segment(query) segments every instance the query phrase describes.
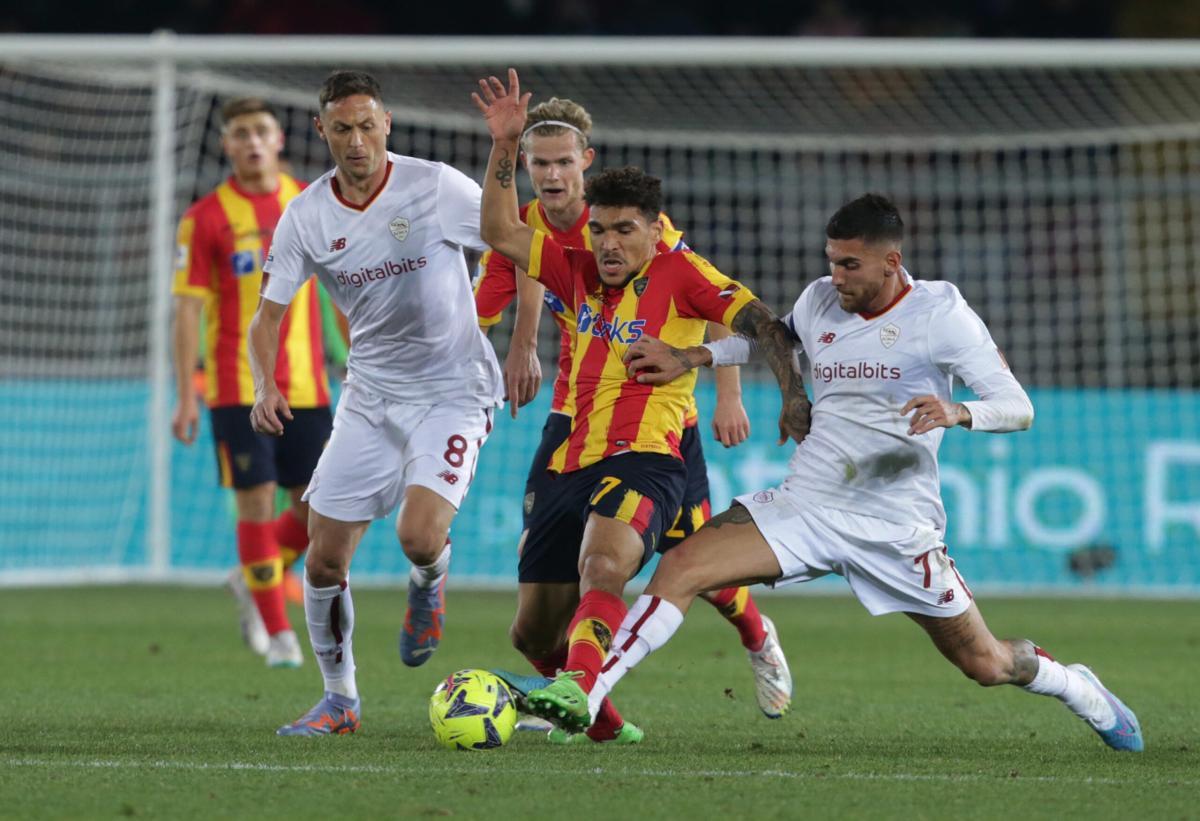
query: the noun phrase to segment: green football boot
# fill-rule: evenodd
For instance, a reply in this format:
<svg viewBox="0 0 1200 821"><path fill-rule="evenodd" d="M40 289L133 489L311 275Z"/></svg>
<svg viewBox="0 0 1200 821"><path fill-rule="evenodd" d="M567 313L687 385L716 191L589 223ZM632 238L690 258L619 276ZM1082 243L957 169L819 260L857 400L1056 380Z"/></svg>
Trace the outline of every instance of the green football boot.
<svg viewBox="0 0 1200 821"><path fill-rule="evenodd" d="M641 743L645 732L627 720L613 738L602 741L597 741L591 738L585 733L570 733L557 726L548 733L547 737L548 743L562 745L599 744L607 744L624 745Z"/></svg>
<svg viewBox="0 0 1200 821"><path fill-rule="evenodd" d="M582 671L562 671L545 687L528 692L527 697L529 711L536 716L546 719L569 733L581 733L589 727L592 721L588 706L588 695L575 680L583 676Z"/></svg>

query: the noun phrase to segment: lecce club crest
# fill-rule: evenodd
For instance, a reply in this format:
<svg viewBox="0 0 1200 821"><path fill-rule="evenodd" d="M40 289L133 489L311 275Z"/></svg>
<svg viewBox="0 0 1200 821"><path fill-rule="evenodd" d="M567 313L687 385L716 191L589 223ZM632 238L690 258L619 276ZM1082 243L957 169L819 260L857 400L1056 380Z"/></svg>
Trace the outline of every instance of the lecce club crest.
<svg viewBox="0 0 1200 821"><path fill-rule="evenodd" d="M900 335L900 328L893 323L889 323L880 329L880 341L883 346L890 349L897 341Z"/></svg>
<svg viewBox="0 0 1200 821"><path fill-rule="evenodd" d="M410 229L410 223L408 219L403 217L397 217L390 221L388 228L397 241L403 242L407 239Z"/></svg>

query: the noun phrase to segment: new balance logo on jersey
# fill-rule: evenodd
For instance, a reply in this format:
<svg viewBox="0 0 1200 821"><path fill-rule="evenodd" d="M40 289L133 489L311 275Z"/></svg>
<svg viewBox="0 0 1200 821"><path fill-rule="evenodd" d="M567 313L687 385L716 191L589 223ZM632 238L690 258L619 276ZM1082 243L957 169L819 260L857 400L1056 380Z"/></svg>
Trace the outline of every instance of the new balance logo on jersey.
<svg viewBox="0 0 1200 821"><path fill-rule="evenodd" d="M336 276L336 280L341 284L356 287L361 287L368 282L385 279L422 268L427 265L427 258L423 256L416 259L408 258L398 262L386 261L381 267L371 268L362 268L357 271L339 271Z"/></svg>
<svg viewBox="0 0 1200 821"><path fill-rule="evenodd" d="M577 322L577 333L582 335L590 332L592 336L606 339L625 344L631 344L642 337L646 320L642 319L609 322L593 310L590 305L586 304L581 305Z"/></svg>
<svg viewBox="0 0 1200 821"><path fill-rule="evenodd" d="M438 477L442 479L450 485L455 485L459 479L458 475L448 470L445 470L438 474Z"/></svg>
<svg viewBox="0 0 1200 821"><path fill-rule="evenodd" d="M822 344L829 344L833 342L836 336L836 332L825 332L820 334L818 338L818 342Z"/></svg>
<svg viewBox="0 0 1200 821"><path fill-rule="evenodd" d="M330 252L340 251L345 249L347 242L346 237L340 237L332 241L329 248Z"/></svg>
<svg viewBox="0 0 1200 821"><path fill-rule="evenodd" d="M831 382L837 379L865 379L898 380L902 375L901 369L881 362L871 363L866 362L825 364L814 362L812 368L813 376L817 381Z"/></svg>
<svg viewBox="0 0 1200 821"><path fill-rule="evenodd" d="M937 605L945 605L953 602L955 595L953 589L947 589L940 594L937 599Z"/></svg>

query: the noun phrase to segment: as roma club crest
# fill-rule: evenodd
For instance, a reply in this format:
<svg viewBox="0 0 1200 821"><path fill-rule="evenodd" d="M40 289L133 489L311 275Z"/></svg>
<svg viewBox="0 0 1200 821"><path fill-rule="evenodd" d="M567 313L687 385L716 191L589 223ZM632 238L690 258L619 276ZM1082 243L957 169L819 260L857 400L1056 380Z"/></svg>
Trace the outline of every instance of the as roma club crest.
<svg viewBox="0 0 1200 821"><path fill-rule="evenodd" d="M410 223L408 219L403 217L397 217L390 221L388 228L397 241L403 242L407 239L410 229Z"/></svg>
<svg viewBox="0 0 1200 821"><path fill-rule="evenodd" d="M899 338L901 332L899 327L894 324L890 323L880 329L880 338L881 344L886 348L892 348Z"/></svg>

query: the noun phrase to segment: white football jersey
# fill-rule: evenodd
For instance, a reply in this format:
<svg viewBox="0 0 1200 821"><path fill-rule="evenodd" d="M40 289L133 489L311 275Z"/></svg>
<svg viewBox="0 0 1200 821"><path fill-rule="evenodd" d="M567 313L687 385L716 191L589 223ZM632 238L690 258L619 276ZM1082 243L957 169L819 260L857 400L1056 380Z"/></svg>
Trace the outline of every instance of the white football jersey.
<svg viewBox="0 0 1200 821"><path fill-rule="evenodd" d="M785 322L790 325L807 355L813 403L811 431L793 454L785 487L831 507L933 530L941 537L945 531L945 514L940 494L937 452L946 428L909 436L910 418L899 413L910 399L927 394L950 400L955 375L980 397L1011 396L1028 401L985 326L952 283L914 280L905 275L908 285L891 307L875 315L846 312L840 305L830 277L820 278L805 289ZM987 407L966 403L973 413L973 430L1002 429L991 425Z"/></svg>
<svg viewBox="0 0 1200 821"><path fill-rule="evenodd" d="M501 372L492 348L479 329L463 248L486 249L479 236L480 186L449 165L388 153L388 173L378 193L360 207L341 198L332 169L291 200L278 224L263 271L270 275L262 295L273 302L289 304L294 293L314 271L349 323L351 341L347 380L394 401L417 404L439 404L455 400L497 406L503 393Z"/></svg>

